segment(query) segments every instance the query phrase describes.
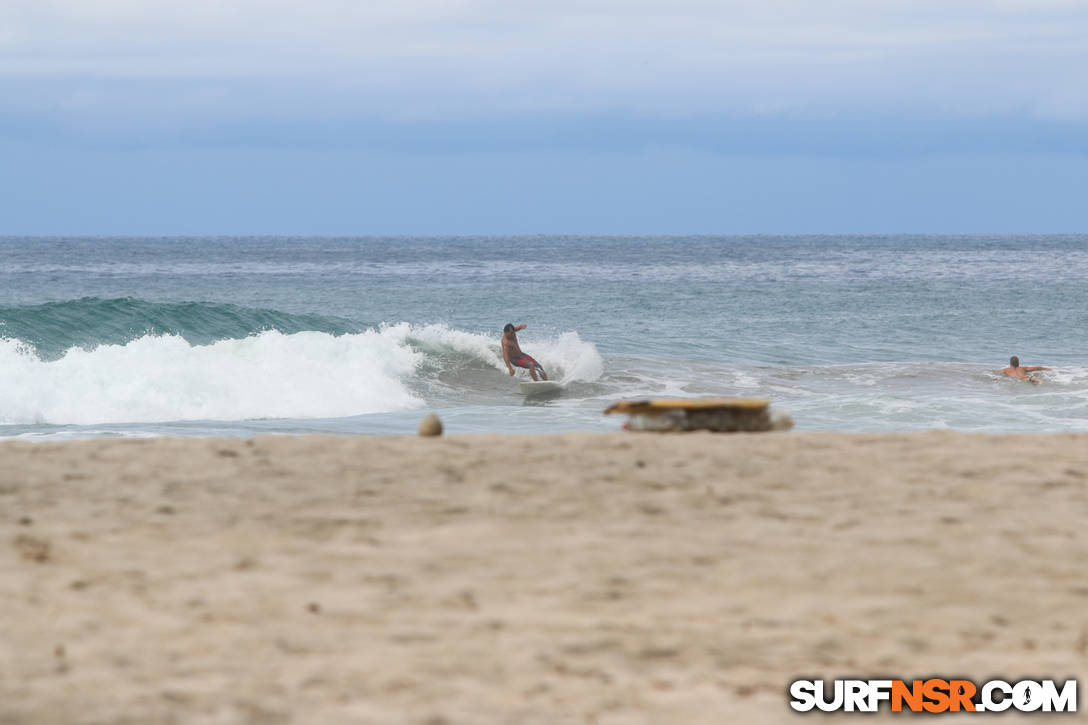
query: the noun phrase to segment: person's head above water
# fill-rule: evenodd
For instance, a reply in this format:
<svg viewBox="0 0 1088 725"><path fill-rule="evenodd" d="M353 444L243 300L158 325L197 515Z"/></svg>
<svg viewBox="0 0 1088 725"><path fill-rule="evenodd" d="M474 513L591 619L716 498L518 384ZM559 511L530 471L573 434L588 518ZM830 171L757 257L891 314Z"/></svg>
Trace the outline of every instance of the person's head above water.
<svg viewBox="0 0 1088 725"><path fill-rule="evenodd" d="M1019 366L1019 360L1018 356L1012 356L1010 359L1010 366L1014 368L1020 367Z"/></svg>
<svg viewBox="0 0 1088 725"><path fill-rule="evenodd" d="M512 323L508 323L504 326L503 331L505 333L509 333L514 331L515 329L513 324Z"/></svg>

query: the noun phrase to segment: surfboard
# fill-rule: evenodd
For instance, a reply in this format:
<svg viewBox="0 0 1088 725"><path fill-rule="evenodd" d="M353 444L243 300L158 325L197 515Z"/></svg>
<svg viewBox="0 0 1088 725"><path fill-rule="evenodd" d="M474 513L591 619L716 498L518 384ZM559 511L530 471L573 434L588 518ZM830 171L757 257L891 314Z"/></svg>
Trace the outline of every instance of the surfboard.
<svg viewBox="0 0 1088 725"><path fill-rule="evenodd" d="M524 381L520 382L520 392L527 396L559 393L562 389L561 384L555 381Z"/></svg>
<svg viewBox="0 0 1088 725"><path fill-rule="evenodd" d="M696 399L645 399L620 401L603 410L605 414L627 413L630 418L623 428L633 431L654 431L658 432L707 430L717 432L750 432L774 430L789 430L793 424L792 420L787 414L771 415L768 400L741 398L700 398Z"/></svg>
<svg viewBox="0 0 1088 725"><path fill-rule="evenodd" d="M631 414L653 414L676 410L688 412L728 410L755 413L761 412L769 407L771 401L763 399L735 398L695 398L691 399L653 399L625 400L617 402L605 409L604 414L626 413Z"/></svg>

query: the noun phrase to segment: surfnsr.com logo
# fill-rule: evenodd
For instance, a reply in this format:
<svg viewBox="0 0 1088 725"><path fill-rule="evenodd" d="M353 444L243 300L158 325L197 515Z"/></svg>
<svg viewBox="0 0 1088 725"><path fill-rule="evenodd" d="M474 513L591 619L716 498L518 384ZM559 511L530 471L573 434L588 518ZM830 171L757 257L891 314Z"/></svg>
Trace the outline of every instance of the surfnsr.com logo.
<svg viewBox="0 0 1088 725"><path fill-rule="evenodd" d="M815 711L872 713L886 705L892 712L940 713L953 712L997 713L1012 709L1022 712L1063 713L1077 711L1077 680L1067 680L1060 686L1053 680L1023 680L1013 683L1002 680L992 680L979 684L968 680L932 678L924 680L882 680L838 679L833 681L815 680L796 680L789 686L790 706L798 712Z"/></svg>

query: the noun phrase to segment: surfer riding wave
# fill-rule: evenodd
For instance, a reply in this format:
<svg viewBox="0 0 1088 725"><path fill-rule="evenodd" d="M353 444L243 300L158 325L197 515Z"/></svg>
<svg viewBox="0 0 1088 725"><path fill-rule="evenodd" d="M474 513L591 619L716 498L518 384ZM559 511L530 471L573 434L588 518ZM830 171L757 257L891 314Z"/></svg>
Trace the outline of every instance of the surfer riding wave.
<svg viewBox="0 0 1088 725"><path fill-rule="evenodd" d="M516 333L526 328L526 324L516 325L509 323L503 327L502 349L504 362L505 362L510 376L515 374L514 367L527 368L534 381L548 380L547 374L536 360L521 350Z"/></svg>

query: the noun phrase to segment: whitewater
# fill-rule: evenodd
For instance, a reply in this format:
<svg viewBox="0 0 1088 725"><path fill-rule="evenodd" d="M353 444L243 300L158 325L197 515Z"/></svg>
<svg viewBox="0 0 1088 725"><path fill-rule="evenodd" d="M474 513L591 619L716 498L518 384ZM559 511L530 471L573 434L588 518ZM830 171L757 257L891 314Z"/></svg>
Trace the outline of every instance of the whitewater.
<svg viewBox="0 0 1088 725"><path fill-rule="evenodd" d="M766 397L792 414L801 430L1088 431L1088 284L1088 237L839 237L225 238L159 239L0 239L0 436L39 439L104 436L205 435L318 432L387 434L412 432L425 412L435 409L454 432L536 432L615 429L620 422L601 416L602 408L623 397L724 395ZM502 362L499 341L504 323L526 323L521 346L565 385L561 396L543 400L524 398ZM1028 386L997 375L1011 354L1052 368L1041 386Z"/></svg>
<svg viewBox="0 0 1088 725"><path fill-rule="evenodd" d="M287 334L270 328L239 339L225 339L206 344L192 344L180 335L146 335L124 343L69 348L54 360L42 359L32 345L18 339L0 339L0 368L6 373L0 387L0 425L48 424L84 426L98 424L216 420L337 418L424 408L428 400L453 402L475 385L478 396L505 391L499 384L506 371L499 352L499 339L437 325L414 326L402 323L356 333L334 334L312 331ZM553 372L562 383L591 382L602 374L602 360L594 348L572 332L524 346Z"/></svg>

